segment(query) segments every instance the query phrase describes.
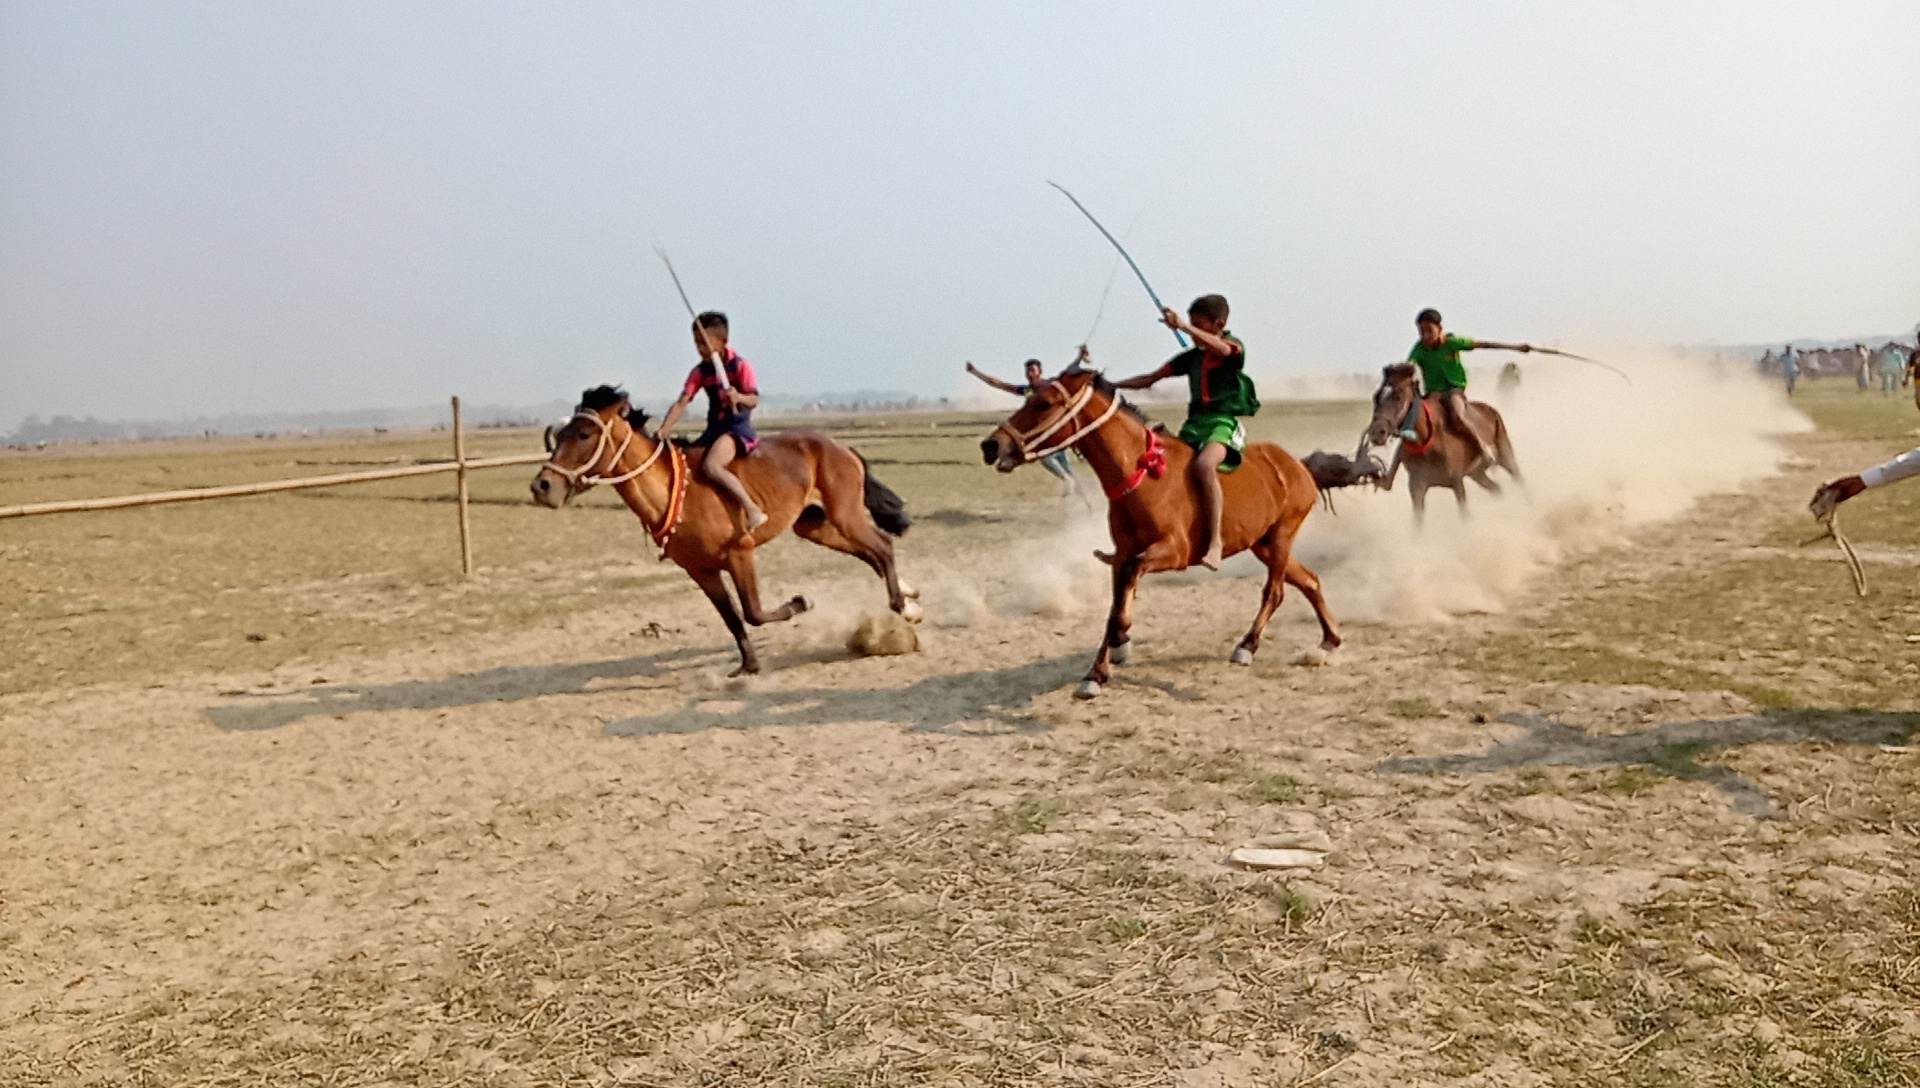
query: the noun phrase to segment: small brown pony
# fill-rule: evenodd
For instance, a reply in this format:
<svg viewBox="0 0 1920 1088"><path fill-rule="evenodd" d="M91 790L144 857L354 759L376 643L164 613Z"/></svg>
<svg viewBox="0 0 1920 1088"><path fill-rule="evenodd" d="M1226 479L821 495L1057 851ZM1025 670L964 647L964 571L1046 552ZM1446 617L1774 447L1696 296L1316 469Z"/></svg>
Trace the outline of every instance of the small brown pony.
<svg viewBox="0 0 1920 1088"><path fill-rule="evenodd" d="M1416 520L1424 519L1427 490L1438 485L1452 490L1463 514L1467 508L1465 482L1468 478L1496 495L1503 489L1488 474L1493 467L1478 456L1471 439L1445 426L1445 410L1436 397L1421 397L1416 367L1411 362L1385 366L1382 383L1374 396L1374 415L1362 441L1362 454L1369 445L1384 446L1400 429L1418 401L1419 409L1412 442L1403 442L1380 486L1388 489L1402 464L1408 471L1410 494ZM1477 400L1469 404L1484 432L1494 435L1494 462L1518 483L1523 483L1507 428L1498 410Z"/></svg>
<svg viewBox="0 0 1920 1088"><path fill-rule="evenodd" d="M735 461L733 470L769 519L749 536L742 528L736 509L695 472L702 450L688 450L645 434L645 412L628 413L628 395L615 387L601 386L585 391L571 421L549 436L551 457L531 483L534 502L557 509L596 483L610 483L662 548L705 592L736 640L742 661L735 675L757 673L761 668L745 627L785 621L811 608L808 599L797 595L770 612L761 606L753 549L790 528L806 540L859 558L885 580L891 609L912 622L921 618L916 592L898 580L892 541L911 525L900 498L872 476L859 454L814 431L789 432L763 438L751 455ZM741 605L737 610L721 575L730 576Z"/></svg>
<svg viewBox="0 0 1920 1088"><path fill-rule="evenodd" d="M981 444L984 461L1004 473L1070 446L1077 446L1101 482L1109 500L1108 524L1115 550L1112 565L1112 606L1101 646L1075 697L1095 698L1110 679L1112 666L1129 659L1133 601L1139 580L1144 574L1184 569L1202 558L1200 509L1187 472L1194 452L1182 442L1166 439L1120 397L1112 385L1094 371L1069 371L1037 390ZM1321 647L1329 652L1342 644L1314 573L1291 555L1292 541L1320 495L1319 484L1302 463L1275 444L1254 443L1247 446L1241 467L1223 477L1222 549L1228 556L1250 548L1269 570L1253 625L1229 657L1234 664L1250 665L1287 584L1297 587L1314 609L1323 633Z"/></svg>

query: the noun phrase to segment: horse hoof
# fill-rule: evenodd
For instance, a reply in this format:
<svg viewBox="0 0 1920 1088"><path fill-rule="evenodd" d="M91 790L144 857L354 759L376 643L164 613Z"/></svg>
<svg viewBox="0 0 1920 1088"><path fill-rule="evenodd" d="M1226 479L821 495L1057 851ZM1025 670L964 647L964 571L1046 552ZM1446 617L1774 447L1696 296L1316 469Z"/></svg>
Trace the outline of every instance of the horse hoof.
<svg viewBox="0 0 1920 1088"><path fill-rule="evenodd" d="M899 583L901 595L905 598L911 600L917 600L920 596L920 591L914 586L903 581Z"/></svg>
<svg viewBox="0 0 1920 1088"><path fill-rule="evenodd" d="M909 623L916 624L920 623L924 617L924 609L917 601L909 599L905 604L899 614Z"/></svg>
<svg viewBox="0 0 1920 1088"><path fill-rule="evenodd" d="M1114 646L1110 649L1110 662L1114 665L1122 665L1127 664L1131 656L1131 642L1127 641Z"/></svg>
<svg viewBox="0 0 1920 1088"><path fill-rule="evenodd" d="M1242 666L1252 666L1254 659L1254 652L1244 646L1237 646L1230 656L1230 664Z"/></svg>
<svg viewBox="0 0 1920 1088"><path fill-rule="evenodd" d="M811 599L803 595L792 598L791 604L794 615L799 615L813 610L814 604Z"/></svg>
<svg viewBox="0 0 1920 1088"><path fill-rule="evenodd" d="M1077 700L1092 700L1101 694L1102 686L1099 682L1088 679L1081 682L1073 692L1073 697Z"/></svg>

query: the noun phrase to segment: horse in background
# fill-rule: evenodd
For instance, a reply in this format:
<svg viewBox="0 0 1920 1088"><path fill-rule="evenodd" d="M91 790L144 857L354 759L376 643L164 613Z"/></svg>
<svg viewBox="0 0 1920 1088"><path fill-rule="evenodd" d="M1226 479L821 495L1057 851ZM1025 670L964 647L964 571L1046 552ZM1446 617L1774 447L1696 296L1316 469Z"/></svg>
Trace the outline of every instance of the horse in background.
<svg viewBox="0 0 1920 1088"><path fill-rule="evenodd" d="M1374 414L1360 444L1363 455L1368 446L1383 446L1402 430L1405 421L1413 417L1415 439L1403 442L1380 486L1390 489L1401 466L1407 468L1409 492L1417 522L1424 519L1427 490L1437 486L1452 490L1463 516L1467 508L1465 481L1471 480L1495 495L1503 490L1488 474L1494 466L1502 468L1517 483L1524 483L1504 419L1493 406L1475 400L1468 405L1485 434L1493 436L1494 459L1491 464L1479 456L1470 437L1456 433L1445 425L1445 412L1435 396L1421 397L1417 369L1413 363L1396 363L1383 368L1383 380L1373 396Z"/></svg>

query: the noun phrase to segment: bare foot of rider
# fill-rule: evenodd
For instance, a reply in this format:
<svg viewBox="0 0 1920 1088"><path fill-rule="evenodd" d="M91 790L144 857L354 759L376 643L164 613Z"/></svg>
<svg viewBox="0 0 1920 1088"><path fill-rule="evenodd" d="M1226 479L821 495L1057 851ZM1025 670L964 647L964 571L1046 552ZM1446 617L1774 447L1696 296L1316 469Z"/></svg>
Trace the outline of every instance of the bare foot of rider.
<svg viewBox="0 0 1920 1088"><path fill-rule="evenodd" d="M1203 554L1199 561L1201 565L1212 571L1218 571L1223 561L1222 548L1216 539Z"/></svg>

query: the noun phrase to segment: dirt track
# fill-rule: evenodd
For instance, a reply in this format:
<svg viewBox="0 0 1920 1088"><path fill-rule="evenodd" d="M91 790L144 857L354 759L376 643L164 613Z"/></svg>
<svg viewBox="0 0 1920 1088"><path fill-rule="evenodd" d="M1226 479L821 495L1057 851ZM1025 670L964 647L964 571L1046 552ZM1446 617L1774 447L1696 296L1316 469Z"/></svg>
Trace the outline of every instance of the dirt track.
<svg viewBox="0 0 1920 1088"><path fill-rule="evenodd" d="M927 651L913 657L849 660L838 641L879 589L866 577L796 578L809 559L796 542L771 567L775 587L813 592L829 607L761 637L768 675L730 683L731 651L689 586L662 579L512 633L460 634L385 653L0 696L8 779L0 966L0 1080L7 1083L676 1084L1914 1084L1920 1055L1919 741L1909 699L1845 710L1803 699L1768 659L1725 666L1736 682L1651 684L1569 678L1586 658L1482 659L1482 648L1575 646L1597 620L1565 606L1642 595L1676 610L1649 623L1649 639L1686 622L1672 586L1770 561L1832 577L1831 563L1746 554L1776 529L1777 502L1723 498L1568 561L1492 614L1435 624L1349 623L1350 646L1326 669L1290 663L1316 636L1305 605L1288 599L1253 670L1223 663L1253 609L1257 583L1244 573L1150 581L1139 606L1136 657L1097 704L1067 698L1098 633L1090 611L976 542L1050 530L1044 503L939 533L908 564L928 595ZM1335 847L1324 870L1284 877L1228 869L1226 850L1287 826L1324 829ZM1820 591L1798 600L1814 628L1879 629ZM1911 610L1913 586L1899 584L1877 606ZM1811 465L1768 489L1797 489L1820 473Z"/></svg>

